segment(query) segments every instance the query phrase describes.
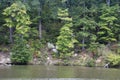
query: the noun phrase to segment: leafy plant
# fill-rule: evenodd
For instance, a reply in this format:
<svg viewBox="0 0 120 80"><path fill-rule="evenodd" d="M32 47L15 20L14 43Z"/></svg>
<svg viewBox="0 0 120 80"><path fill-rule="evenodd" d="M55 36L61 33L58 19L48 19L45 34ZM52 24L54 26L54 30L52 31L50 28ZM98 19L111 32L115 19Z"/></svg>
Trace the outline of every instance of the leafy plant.
<svg viewBox="0 0 120 80"><path fill-rule="evenodd" d="M18 37L17 39L16 37L15 43L12 48L12 50L11 59L12 63L17 64L27 64L31 58L32 56L32 55L29 45L27 45L27 41L23 39Z"/></svg>
<svg viewBox="0 0 120 80"><path fill-rule="evenodd" d="M74 43L75 41L73 37L72 36L72 30L71 30L68 28L72 25L70 22L69 24L65 24L61 29L60 36L58 36L57 40L58 38L58 40L56 44L57 44L59 52L60 52L60 57L67 58L65 57L70 57L73 53Z"/></svg>
<svg viewBox="0 0 120 80"><path fill-rule="evenodd" d="M91 58L89 58L86 63L86 66L89 67L94 67L95 65L95 60Z"/></svg>
<svg viewBox="0 0 120 80"><path fill-rule="evenodd" d="M77 62L77 64L81 65L82 66L92 67L95 66L95 60L88 55L85 54L84 55L79 56L79 59L78 59L79 61ZM76 62L75 62L76 63Z"/></svg>
<svg viewBox="0 0 120 80"><path fill-rule="evenodd" d="M73 35L73 32L71 28L73 25L71 21L73 19L68 17L69 13L68 15L68 9L59 9L58 14L59 18L64 21L65 21L65 22L64 26L60 29L60 34L57 39L57 43L56 44L58 48L57 48L60 54L60 58L62 58L66 59L70 57L73 53L74 52L73 47L74 49L74 44L76 41Z"/></svg>
<svg viewBox="0 0 120 80"><path fill-rule="evenodd" d="M5 21L6 21L5 26L9 27L12 28L10 27L15 27L16 29L16 33L23 35L25 35L26 31L27 33L30 28L27 26L31 24L30 18L26 11L26 8L24 4L23 5L20 1L15 3L13 3L9 8L8 6L5 10L4 8L3 16L4 14L6 16Z"/></svg>
<svg viewBox="0 0 120 80"><path fill-rule="evenodd" d="M98 41L101 43L106 43L107 44L111 42L115 42L116 40L113 30L114 25L115 23L114 22L118 19L115 15L116 9L115 7L111 7L106 5L103 5L101 12L102 10L102 15L101 13L100 18L101 20L99 22L99 29L100 29L98 33L97 32L98 36Z"/></svg>
<svg viewBox="0 0 120 80"><path fill-rule="evenodd" d="M91 43L89 46L88 50L89 50L90 52L97 53L97 49L99 44L97 43Z"/></svg>
<svg viewBox="0 0 120 80"><path fill-rule="evenodd" d="M25 40L25 36L28 35L27 33L30 28L29 26L31 23L29 15L28 16L27 11L25 5L19 1L14 3L9 7L8 6L5 10L4 8L3 16L4 15L6 16L5 21L6 21L5 26L10 27L8 28L14 27L15 29L15 34L16 32L15 37L15 41L13 46L12 49L11 61L15 64L27 64L29 61L31 56L31 52L29 48L29 46L27 46L27 41Z"/></svg>
<svg viewBox="0 0 120 80"><path fill-rule="evenodd" d="M120 66L120 55L118 54L109 53L111 54L107 55L106 59L107 63L110 63L110 66Z"/></svg>

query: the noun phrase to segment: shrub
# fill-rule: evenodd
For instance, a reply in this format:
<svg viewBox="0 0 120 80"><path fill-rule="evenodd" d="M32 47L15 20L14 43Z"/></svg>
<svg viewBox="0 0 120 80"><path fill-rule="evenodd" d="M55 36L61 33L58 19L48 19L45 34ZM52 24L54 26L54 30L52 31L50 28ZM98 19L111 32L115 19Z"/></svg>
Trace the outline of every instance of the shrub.
<svg viewBox="0 0 120 80"><path fill-rule="evenodd" d="M106 60L108 64L109 62L109 66L113 67L118 66L120 66L120 55L111 53L108 55L107 54Z"/></svg>
<svg viewBox="0 0 120 80"><path fill-rule="evenodd" d="M4 36L0 34L0 44L8 44L9 42L8 41L8 37L6 36Z"/></svg>
<svg viewBox="0 0 120 80"><path fill-rule="evenodd" d="M86 62L86 66L89 67L94 67L95 65L95 60L91 58L89 58Z"/></svg>
<svg viewBox="0 0 120 80"><path fill-rule="evenodd" d="M67 59L72 56L72 55L74 52L74 44L76 41L74 37L72 28L73 24L72 22L72 18L68 17L69 15L68 9L64 9L60 8L58 10L58 18L62 20L64 24L62 28L60 30L60 34L57 38L57 43L56 41L57 48L59 52L60 56L60 58Z"/></svg>
<svg viewBox="0 0 120 80"><path fill-rule="evenodd" d="M60 54L61 59L62 58L66 58L65 59L70 57L73 53L74 49L73 51L75 41L74 37L72 35L72 30L68 27L72 26L72 23L68 23L70 24L65 24L61 29L60 36L58 36L57 41L57 43L56 43L58 47L59 48L57 48Z"/></svg>
<svg viewBox="0 0 120 80"><path fill-rule="evenodd" d="M12 48L11 60L13 64L27 64L31 58L32 54L30 49L28 45L27 44L26 40L20 38L16 40L15 43Z"/></svg>
<svg viewBox="0 0 120 80"><path fill-rule="evenodd" d="M97 50L97 52L98 56L102 56L100 55L104 56L109 55L107 54L111 53L113 52L108 48L110 47L103 45L105 44L100 44Z"/></svg>
<svg viewBox="0 0 120 80"><path fill-rule="evenodd" d="M95 66L95 60L88 55L86 54L82 55L80 55L78 60L80 60L76 62L78 63L75 62L75 64L83 66L91 67Z"/></svg>
<svg viewBox="0 0 120 80"><path fill-rule="evenodd" d="M29 45L33 48L35 49L33 50L39 50L44 47L45 42L41 40L38 39L34 40L32 38L29 42Z"/></svg>

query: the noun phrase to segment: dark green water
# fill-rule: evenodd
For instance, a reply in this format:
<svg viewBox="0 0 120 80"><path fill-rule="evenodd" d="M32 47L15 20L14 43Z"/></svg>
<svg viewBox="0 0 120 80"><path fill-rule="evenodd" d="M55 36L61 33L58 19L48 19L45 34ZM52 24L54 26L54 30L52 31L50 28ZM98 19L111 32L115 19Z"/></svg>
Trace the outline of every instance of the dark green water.
<svg viewBox="0 0 120 80"><path fill-rule="evenodd" d="M0 67L0 78L1 78L0 80L3 79L11 79L16 78L16 80L19 78L23 80L24 79L32 79L30 78L38 80L40 79L43 80L43 79L48 80L57 80L58 77L58 80L60 80L60 77L61 79L61 80L120 80L120 69L113 69L97 68L90 68L86 67L74 66L46 66L34 65L30 65L28 66L16 66L4 67ZM62 78L66 78L64 79L62 79Z"/></svg>

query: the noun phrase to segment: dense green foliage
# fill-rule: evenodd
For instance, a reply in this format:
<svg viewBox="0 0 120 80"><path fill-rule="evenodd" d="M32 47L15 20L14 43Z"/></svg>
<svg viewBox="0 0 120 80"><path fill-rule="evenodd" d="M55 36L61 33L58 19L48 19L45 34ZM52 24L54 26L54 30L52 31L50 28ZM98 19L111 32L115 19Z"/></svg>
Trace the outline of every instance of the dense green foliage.
<svg viewBox="0 0 120 80"><path fill-rule="evenodd" d="M70 57L70 55L71 57L74 52L73 47L74 49L74 44L75 40L73 34L73 32L71 28L73 26L72 23L72 18L67 17L69 16L68 11L68 9L64 9L66 10L59 9L58 13L58 17L62 20L64 21L64 25L63 26L60 30L60 36L58 36L56 45L57 45L58 48L57 48L59 52L61 58L65 58L65 59Z"/></svg>
<svg viewBox="0 0 120 80"><path fill-rule="evenodd" d="M27 33L29 29L28 25L32 22L30 22L30 17L27 15L25 5L24 5L20 2L18 3L14 3L9 7L4 10L3 14L8 17L6 18L5 19L6 23L5 26L11 27L15 27L16 31L14 31L18 34L25 35L26 31Z"/></svg>
<svg viewBox="0 0 120 80"><path fill-rule="evenodd" d="M109 63L111 67L120 66L120 55L116 54L110 53L107 57L106 61Z"/></svg>
<svg viewBox="0 0 120 80"><path fill-rule="evenodd" d="M29 44L28 46L26 40L20 38L16 38L18 39L15 39L15 43L12 48L11 56L11 60L13 64L27 64L32 58L32 53L30 49L30 48Z"/></svg>
<svg viewBox="0 0 120 80"><path fill-rule="evenodd" d="M27 34L27 33L29 29L28 25L30 25L31 21L30 23L30 19L26 12L26 10L25 5L24 5L20 2L16 3L14 3L9 7L6 8L3 13L6 17L7 15L7 18L5 18L6 23L5 26L7 26L11 28L11 27L15 27L15 33L17 33L13 36L15 36L15 40L14 40L15 42L12 48L12 52L11 57L12 62L16 64L21 64L19 63L23 64L28 63L32 54L29 48L28 46L27 48L27 44L25 39L24 39Z"/></svg>
<svg viewBox="0 0 120 80"><path fill-rule="evenodd" d="M89 51L95 56L99 57L100 55L103 56L101 52L100 54L97 50L100 46L100 45L104 45L108 47L107 48L111 49L110 47L114 44L118 44L120 41L120 1L118 0L0 0L0 30L0 45L6 45L13 44L14 50L15 52L15 49L17 50L21 46L20 44L16 44L16 38L19 37L20 41L21 45L22 44L25 42L21 43L21 41L26 41L25 45L26 43L31 44L29 45L33 47L34 51L33 52L41 50L43 45L46 46L47 41L56 45L59 52L61 58L66 58L72 56L73 53L79 53L83 51ZM113 50L113 53L115 53L119 55L118 52ZM113 60L110 57L108 61L109 61ZM18 48L14 48L16 47L14 46L19 46ZM19 53L22 54L22 51ZM23 51L24 53L24 48Z"/></svg>

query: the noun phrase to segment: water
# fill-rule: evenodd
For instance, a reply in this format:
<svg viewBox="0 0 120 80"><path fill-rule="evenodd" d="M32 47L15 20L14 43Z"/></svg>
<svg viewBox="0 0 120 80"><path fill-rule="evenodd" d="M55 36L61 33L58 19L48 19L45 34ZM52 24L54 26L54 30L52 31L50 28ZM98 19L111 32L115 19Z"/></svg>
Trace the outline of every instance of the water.
<svg viewBox="0 0 120 80"><path fill-rule="evenodd" d="M4 79L8 79L8 80L12 79L16 80L18 79L22 80L26 79L27 80L27 79L36 80L120 80L120 69L114 69L98 68L91 68L87 67L73 66L49 66L33 65L30 65L26 66L20 66L0 67L0 80Z"/></svg>

